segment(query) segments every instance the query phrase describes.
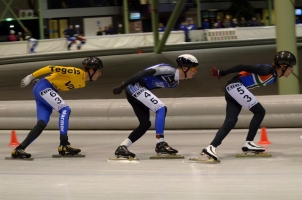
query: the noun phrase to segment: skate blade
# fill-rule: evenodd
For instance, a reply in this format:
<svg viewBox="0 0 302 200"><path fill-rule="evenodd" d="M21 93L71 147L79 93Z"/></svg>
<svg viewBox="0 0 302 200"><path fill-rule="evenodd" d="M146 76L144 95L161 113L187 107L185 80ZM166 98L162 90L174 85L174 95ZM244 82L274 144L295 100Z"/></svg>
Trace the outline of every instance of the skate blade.
<svg viewBox="0 0 302 200"><path fill-rule="evenodd" d="M150 159L182 159L186 158L182 155L174 154L156 154L158 155L150 156Z"/></svg>
<svg viewBox="0 0 302 200"><path fill-rule="evenodd" d="M114 158L110 158L106 161L111 162L119 162L134 163L139 163L139 159L138 158L128 157L130 158L118 157L120 158L115 157Z"/></svg>
<svg viewBox="0 0 302 200"><path fill-rule="evenodd" d="M21 160L26 161L32 161L35 159L33 158L15 158L9 157L5 157L5 160L19 160L23 161Z"/></svg>
<svg viewBox="0 0 302 200"><path fill-rule="evenodd" d="M73 154L75 155L69 154L62 155L60 154L54 154L53 153L52 158L62 158L62 157L66 158L64 157L69 158L77 158L84 157L87 155L83 154Z"/></svg>
<svg viewBox="0 0 302 200"><path fill-rule="evenodd" d="M238 154L234 157L238 158L249 157L272 157L272 155L267 153L257 153L259 154L255 153L240 153L242 154Z"/></svg>
<svg viewBox="0 0 302 200"><path fill-rule="evenodd" d="M193 161L201 163L205 163L214 164L220 163L220 160L216 160L212 158L211 159L207 159L195 157L196 158L190 158L187 160L192 161Z"/></svg>

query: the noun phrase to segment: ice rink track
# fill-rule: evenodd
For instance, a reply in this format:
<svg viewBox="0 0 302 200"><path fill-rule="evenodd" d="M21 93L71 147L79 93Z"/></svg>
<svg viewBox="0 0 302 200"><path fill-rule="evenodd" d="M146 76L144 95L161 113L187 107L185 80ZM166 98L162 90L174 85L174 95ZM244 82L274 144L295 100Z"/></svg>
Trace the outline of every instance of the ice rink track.
<svg viewBox="0 0 302 200"><path fill-rule="evenodd" d="M165 132L165 139L173 147L179 150L179 154L185 155L185 159L169 160L152 160L148 158L155 153L155 137L154 130L150 130L138 141L129 148L141 160L137 163L108 162L108 157L114 157L114 152L117 147L128 135L131 131L69 131L69 137L72 145L81 149L86 154L86 158L51 158L52 154L56 154L59 141L59 131L44 131L39 138L26 149L34 157L34 161L13 161L3 159L9 155L12 149L9 145L11 134L11 130L0 130L0 152L1 156L0 163L0 200L48 200L59 199L70 200L129 199L133 200L152 199L195 200L199 199L222 200L265 200L302 200L302 150L301 129L267 129L267 135L272 144L266 147L268 153L272 153L272 158L235 158L236 154L240 152L248 130L238 129L232 131L218 148L217 153L221 161L221 164L205 164L190 162L188 158L200 156L200 151L210 143L217 130L173 130ZM21 142L27 134L27 130L16 130L18 141ZM260 129L254 141L260 141Z"/></svg>

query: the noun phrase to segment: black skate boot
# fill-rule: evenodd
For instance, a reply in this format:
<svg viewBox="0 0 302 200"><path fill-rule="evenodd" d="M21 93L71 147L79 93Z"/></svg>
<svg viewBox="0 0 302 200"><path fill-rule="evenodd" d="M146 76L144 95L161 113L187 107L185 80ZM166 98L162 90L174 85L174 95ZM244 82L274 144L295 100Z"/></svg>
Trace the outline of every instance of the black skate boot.
<svg viewBox="0 0 302 200"><path fill-rule="evenodd" d="M178 153L178 150L174 149L167 144L169 143L164 142L160 142L156 144L155 150L157 154L174 154Z"/></svg>
<svg viewBox="0 0 302 200"><path fill-rule="evenodd" d="M75 148L69 145L60 145L58 148L58 150L59 154L63 156L66 155L77 155L80 151L81 153L81 150L77 148Z"/></svg>
<svg viewBox="0 0 302 200"><path fill-rule="evenodd" d="M30 158L31 156L31 154L25 152L24 149L16 149L12 151L11 156L13 158Z"/></svg>
<svg viewBox="0 0 302 200"><path fill-rule="evenodd" d="M135 154L129 151L127 147L128 146L122 145L118 147L115 152L115 155L117 158L121 157L125 158L129 158L130 157L135 158Z"/></svg>

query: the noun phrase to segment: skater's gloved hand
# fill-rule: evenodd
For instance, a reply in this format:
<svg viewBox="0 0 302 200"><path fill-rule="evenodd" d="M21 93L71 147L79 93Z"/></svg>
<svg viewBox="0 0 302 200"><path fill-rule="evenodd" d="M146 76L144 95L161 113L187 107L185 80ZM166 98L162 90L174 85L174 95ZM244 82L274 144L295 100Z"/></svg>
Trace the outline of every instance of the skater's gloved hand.
<svg viewBox="0 0 302 200"><path fill-rule="evenodd" d="M27 86L27 85L31 83L31 82L34 78L32 74L31 74L27 76L21 80L20 87L23 88Z"/></svg>
<svg viewBox="0 0 302 200"><path fill-rule="evenodd" d="M123 91L124 87L124 83L122 83L122 84L118 86L113 88L113 93L114 95L119 94Z"/></svg>
<svg viewBox="0 0 302 200"><path fill-rule="evenodd" d="M223 70L218 70L217 68L213 67L211 69L211 74L210 75L218 78L219 80L223 75L224 77L223 73Z"/></svg>

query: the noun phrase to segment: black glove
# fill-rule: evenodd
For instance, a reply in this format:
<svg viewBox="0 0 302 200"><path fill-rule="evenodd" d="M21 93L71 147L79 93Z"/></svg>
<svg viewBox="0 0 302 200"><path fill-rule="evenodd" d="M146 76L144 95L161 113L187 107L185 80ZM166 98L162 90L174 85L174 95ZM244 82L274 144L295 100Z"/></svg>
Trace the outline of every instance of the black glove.
<svg viewBox="0 0 302 200"><path fill-rule="evenodd" d="M119 94L123 91L124 87L124 84L122 84L118 86L113 88L113 93L114 95Z"/></svg>
<svg viewBox="0 0 302 200"><path fill-rule="evenodd" d="M217 68L213 67L211 69L211 74L210 75L218 78L219 80L223 75L223 70L218 70Z"/></svg>

